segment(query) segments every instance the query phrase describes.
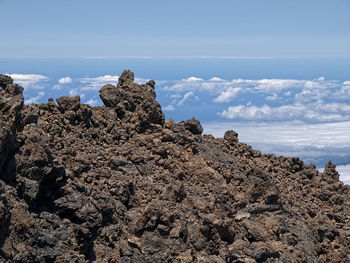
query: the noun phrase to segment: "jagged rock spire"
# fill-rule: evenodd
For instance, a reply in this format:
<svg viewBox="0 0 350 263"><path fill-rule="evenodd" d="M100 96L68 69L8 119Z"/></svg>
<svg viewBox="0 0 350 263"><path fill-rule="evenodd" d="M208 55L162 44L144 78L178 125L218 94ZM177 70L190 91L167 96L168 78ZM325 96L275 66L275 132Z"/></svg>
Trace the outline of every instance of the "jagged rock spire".
<svg viewBox="0 0 350 263"><path fill-rule="evenodd" d="M333 180L339 180L339 174L336 169L336 167L331 160L326 164L324 171L324 173L325 175Z"/></svg>
<svg viewBox="0 0 350 263"><path fill-rule="evenodd" d="M154 89L155 81L150 81L145 85L140 85L134 82L134 73L129 70L125 70L120 77L116 86L108 84L101 88L100 92L100 96L105 106L108 107L114 108L120 118L127 122L132 122L137 126L139 131L144 130L153 125L163 125L164 121L164 115L159 104L156 99Z"/></svg>
<svg viewBox="0 0 350 263"><path fill-rule="evenodd" d="M134 73L132 71L128 70L124 70L121 76L119 77L117 86L120 87L127 86L133 83L134 83Z"/></svg>

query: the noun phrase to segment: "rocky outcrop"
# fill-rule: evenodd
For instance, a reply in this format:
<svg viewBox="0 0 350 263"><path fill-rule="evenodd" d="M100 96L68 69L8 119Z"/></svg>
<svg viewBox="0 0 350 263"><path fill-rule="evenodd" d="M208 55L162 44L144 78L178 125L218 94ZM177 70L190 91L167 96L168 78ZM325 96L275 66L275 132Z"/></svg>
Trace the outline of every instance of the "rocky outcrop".
<svg viewBox="0 0 350 263"><path fill-rule="evenodd" d="M0 74L0 123L0 256L1 262L287 262L350 262L350 210L349 187L340 182L335 166L330 162L322 174L312 165L306 165L297 158L264 155L238 140L238 133L227 131L223 139L217 139L210 135L201 135L203 130L198 120L192 119L177 124L170 119L165 122L161 108L155 98L154 80L142 85L134 83L134 74L125 70L117 85L106 85L99 91L104 107L91 107L80 103L80 97L62 97L57 99L57 106L51 98L48 103L23 106L22 88L6 76Z"/></svg>
<svg viewBox="0 0 350 263"><path fill-rule="evenodd" d="M129 70L123 72L118 81L117 87L110 84L104 86L100 91L100 96L106 107L113 108L116 112L118 117L124 121L132 125L132 128L136 131L142 131L156 124L161 125L164 123L164 117L160 105L155 99L156 95L154 89L155 81L151 81L144 85L139 85L134 82L134 74Z"/></svg>
<svg viewBox="0 0 350 263"><path fill-rule="evenodd" d="M16 139L17 132L21 130L22 128L21 110L23 106L23 95L22 97L23 88L18 85L13 83L13 80L8 76L4 75L0 75L0 147L0 174L2 175L2 179L9 184L15 184L15 168L13 156L15 151L18 146L18 143Z"/></svg>

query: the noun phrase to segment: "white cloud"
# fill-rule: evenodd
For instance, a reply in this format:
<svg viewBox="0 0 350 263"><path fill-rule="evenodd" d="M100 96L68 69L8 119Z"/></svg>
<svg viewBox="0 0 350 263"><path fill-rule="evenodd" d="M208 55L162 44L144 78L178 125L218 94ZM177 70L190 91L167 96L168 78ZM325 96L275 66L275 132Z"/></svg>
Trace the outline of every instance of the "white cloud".
<svg viewBox="0 0 350 263"><path fill-rule="evenodd" d="M116 85L118 81L119 76L106 75L104 76L103 76L92 78L84 78L80 79L80 84L81 82L82 86L80 89L83 91L98 91L103 85L110 84Z"/></svg>
<svg viewBox="0 0 350 263"><path fill-rule="evenodd" d="M55 90L61 90L62 88L62 86L57 84L56 84L50 89Z"/></svg>
<svg viewBox="0 0 350 263"><path fill-rule="evenodd" d="M165 92L168 99L164 104L184 106L186 105L183 100L178 98L180 94L185 93L189 95L193 93L200 94L203 99L203 103L210 103L210 101L221 103L229 103L233 98L237 98L239 105L232 105L225 109L219 109L220 105L213 106L220 112L219 116L229 119L244 120L280 121L287 120L300 120L314 123L318 122L341 121L350 120L350 113L348 103L350 96L350 81L345 81L327 80L323 77L310 80L280 79L260 79L256 80L248 79L241 79L225 80L214 77L207 80L201 79L197 77L192 77L176 81L171 81L160 87L159 92ZM251 101L251 105L246 105L248 101Z"/></svg>
<svg viewBox="0 0 350 263"><path fill-rule="evenodd" d="M326 163L330 160L340 164L350 164L350 132L350 121L344 122L311 124L293 121L288 122L212 122L208 123L202 122L204 133L211 134L217 137L223 137L225 131L233 129L238 132L240 141L252 145L255 149L259 149L264 153L273 153L279 156L298 156L307 163L314 163L319 167L324 167Z"/></svg>
<svg viewBox="0 0 350 263"><path fill-rule="evenodd" d="M44 89L44 86L42 86L42 82L45 82L49 80L49 78L45 76L37 74L10 74L11 78L13 79L15 83L17 83L25 88L25 90L36 89Z"/></svg>
<svg viewBox="0 0 350 263"><path fill-rule="evenodd" d="M120 76L114 75L103 75L105 76L101 76L92 78L82 78L78 81L82 84L81 85L80 89L83 91L97 91L107 84L117 85L119 77ZM135 78L135 83L138 83L143 84L147 82L148 82L148 80L143 78L137 78L139 77ZM164 84L167 82L163 81L157 81L157 83L160 83Z"/></svg>
<svg viewBox="0 0 350 263"><path fill-rule="evenodd" d="M221 82L226 80L216 77L212 77L214 78L209 79L209 81L214 81Z"/></svg>
<svg viewBox="0 0 350 263"><path fill-rule="evenodd" d="M180 92L189 91L215 91L218 89L222 89L222 86L225 87L225 82L222 82L215 80L204 81L203 79L194 77L188 77L190 78L180 80L173 83L169 83L169 85L166 85L162 87L163 90Z"/></svg>
<svg viewBox="0 0 350 263"><path fill-rule="evenodd" d="M304 87L307 89L323 88L323 87L322 83L314 81L307 81L304 83Z"/></svg>
<svg viewBox="0 0 350 263"><path fill-rule="evenodd" d="M226 110L222 111L219 115L224 118L231 119L241 119L254 120L258 120L266 118L270 116L271 116L272 110L269 106L265 105L261 107L253 106L249 106L239 105L237 106L231 106Z"/></svg>
<svg viewBox="0 0 350 263"><path fill-rule="evenodd" d="M32 97L27 100L24 101L25 104L39 103L37 102L46 94L42 91L40 91L37 95L37 96Z"/></svg>
<svg viewBox="0 0 350 263"><path fill-rule="evenodd" d="M172 94L168 97L176 99L183 97L179 94Z"/></svg>
<svg viewBox="0 0 350 263"><path fill-rule="evenodd" d="M135 77L135 78L134 82L140 84L144 84L148 82L150 80L148 79L141 78L139 77ZM159 81L156 82L157 85L163 81L161 81L157 82Z"/></svg>
<svg viewBox="0 0 350 263"><path fill-rule="evenodd" d="M199 82L203 81L203 79L195 77L191 76L193 77L190 77L186 79L185 79L182 81L189 82Z"/></svg>
<svg viewBox="0 0 350 263"><path fill-rule="evenodd" d="M326 89L315 88L311 89L307 88L308 89L304 89L299 93L295 95L295 101L302 103L306 103L314 101L321 101L326 98L330 95L331 91Z"/></svg>
<svg viewBox="0 0 350 263"><path fill-rule="evenodd" d="M37 74L11 74L10 77L14 79L13 80L17 82L22 81L27 81L36 82L48 80L49 78L45 76Z"/></svg>
<svg viewBox="0 0 350 263"><path fill-rule="evenodd" d="M278 93L274 93L271 95L266 97L266 100L275 101L279 98L277 94Z"/></svg>
<svg viewBox="0 0 350 263"><path fill-rule="evenodd" d="M339 90L333 94L333 98L334 97L339 99L350 98L350 81L345 81Z"/></svg>
<svg viewBox="0 0 350 263"><path fill-rule="evenodd" d="M192 91L190 91L185 94L184 95L182 99L176 104L180 106L182 105L192 97L194 96L194 92Z"/></svg>
<svg viewBox="0 0 350 263"><path fill-rule="evenodd" d="M219 93L226 89L240 87L248 92L257 93L264 93L268 94L279 93L286 90L285 94L290 91L287 89L300 90L308 90L323 89L323 90L339 88L342 84L338 81L327 80L323 77L312 80L281 79L259 79L255 80L249 79L241 79L225 80L215 77L206 80L196 77L191 77L166 83L163 82L164 86L163 87L164 90L173 91L209 91ZM350 81L343 83L343 85L349 85Z"/></svg>
<svg viewBox="0 0 350 263"><path fill-rule="evenodd" d="M294 87L299 87L304 85L305 81L303 80L283 79L263 79L259 80L255 80L257 81L251 80L246 80L245 83L249 85L255 85L255 90L266 93L269 92L279 92L285 89L291 88Z"/></svg>
<svg viewBox="0 0 350 263"><path fill-rule="evenodd" d="M175 91L192 91L196 90L201 91L209 91L219 93L226 89L240 87L248 91L253 92L264 93L279 92L286 89L295 87L302 88L307 80L278 79L263 79L259 80L241 79L225 80L215 77L208 80L204 80L200 78L194 77L189 78L176 81L169 85L162 87L166 90Z"/></svg>
<svg viewBox="0 0 350 263"><path fill-rule="evenodd" d="M103 75L105 76L101 76L93 78L82 78L81 81L83 83L97 82L104 83L109 82L107 83L114 82L118 82L119 77L115 75Z"/></svg>
<svg viewBox="0 0 350 263"><path fill-rule="evenodd" d="M97 106L99 103L99 101L94 99L90 99L85 103L88 104L91 106Z"/></svg>
<svg viewBox="0 0 350 263"><path fill-rule="evenodd" d="M69 96L78 96L79 94L80 98L84 98L85 96L85 94L82 94L82 91L78 89L74 88L73 90L72 88L69 92Z"/></svg>
<svg viewBox="0 0 350 263"><path fill-rule="evenodd" d="M231 129L237 130L243 136L250 141L265 143L290 144L302 146L319 146L320 148L332 145L336 147L347 146L345 147L350 147L350 133L346 132L350 130L350 121L340 122L319 123L313 124L297 121L287 121L283 122L219 122L203 123L206 132L210 132L215 136L222 137L225 131Z"/></svg>
<svg viewBox="0 0 350 263"><path fill-rule="evenodd" d="M291 95L291 91L288 91L283 94L283 95L288 97L289 96Z"/></svg>
<svg viewBox="0 0 350 263"><path fill-rule="evenodd" d="M239 87L233 88L231 87L221 92L219 96L214 99L215 102L221 103L230 102L232 99L233 98L237 96L237 95L241 90L241 88Z"/></svg>
<svg viewBox="0 0 350 263"><path fill-rule="evenodd" d="M67 76L67 77L62 78L58 80L58 83L61 84L68 84L72 83L72 78L71 78Z"/></svg>
<svg viewBox="0 0 350 263"><path fill-rule="evenodd" d="M312 103L305 105L299 103L279 106L280 107L271 107L267 105L259 106L252 105L248 106L243 105L231 106L219 113L219 116L228 119L245 120L270 121L301 120L314 123L319 122L341 121L350 120L350 105L343 103L322 103L318 102L316 103Z"/></svg>
<svg viewBox="0 0 350 263"><path fill-rule="evenodd" d="M350 185L350 164L348 165L337 166L336 168L340 175L340 180L341 180L346 184Z"/></svg>
<svg viewBox="0 0 350 263"><path fill-rule="evenodd" d="M176 108L172 105L168 105L162 108L164 109L162 110L167 111L174 111L175 109Z"/></svg>

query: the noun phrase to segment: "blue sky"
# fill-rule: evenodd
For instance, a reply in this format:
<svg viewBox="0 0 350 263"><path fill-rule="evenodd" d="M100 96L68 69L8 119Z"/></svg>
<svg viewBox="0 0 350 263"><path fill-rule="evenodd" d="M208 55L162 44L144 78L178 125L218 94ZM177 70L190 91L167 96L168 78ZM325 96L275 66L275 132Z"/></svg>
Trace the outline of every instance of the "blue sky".
<svg viewBox="0 0 350 263"><path fill-rule="evenodd" d="M116 0L61 0L57 1L37 0L33 1L23 0L0 0L1 24L0 58L77 57L235 57L279 57L298 58L302 57L321 58L350 58L350 0L295 0L291 1L271 0L230 0L212 1L206 0L178 1L156 0L145 1L137 0L120 1Z"/></svg>

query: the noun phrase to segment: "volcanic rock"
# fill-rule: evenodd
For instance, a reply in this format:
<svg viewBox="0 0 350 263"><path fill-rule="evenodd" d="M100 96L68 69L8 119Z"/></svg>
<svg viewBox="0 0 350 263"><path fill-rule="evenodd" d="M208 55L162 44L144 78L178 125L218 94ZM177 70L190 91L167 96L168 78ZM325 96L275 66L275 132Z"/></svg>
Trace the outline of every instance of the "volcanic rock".
<svg viewBox="0 0 350 263"><path fill-rule="evenodd" d="M0 86L2 89L6 89L7 85L8 85L13 83L13 81L11 77L6 75L0 74Z"/></svg>
<svg viewBox="0 0 350 263"><path fill-rule="evenodd" d="M80 96L70 97L63 96L61 97L56 99L57 102L59 106L62 111L68 111L70 110L75 111L79 109L80 107Z"/></svg>
<svg viewBox="0 0 350 263"><path fill-rule="evenodd" d="M229 130L225 132L224 137L225 140L233 142L238 142L238 133L232 130Z"/></svg>
<svg viewBox="0 0 350 263"><path fill-rule="evenodd" d="M125 70L116 85L106 85L99 91L104 107L91 107L80 103L80 97L62 97L57 99L58 106L50 99L48 103L23 105L22 87L13 83L10 77L0 74L0 262L296 262L350 262L350 187L340 182L335 166L330 162L323 173L295 157L278 157L272 154L265 155L238 141L236 131L227 131L223 139L201 134L203 130L197 119L177 123L170 119L166 121L156 98L154 80L142 85L134 83L134 73Z"/></svg>
<svg viewBox="0 0 350 263"><path fill-rule="evenodd" d="M203 129L199 121L193 118L192 118L189 120L185 121L185 128L190 131L194 134L202 134L203 130Z"/></svg>
<svg viewBox="0 0 350 263"><path fill-rule="evenodd" d="M156 95L154 89L155 81L150 81L145 85L139 85L133 82L134 80L134 75L130 70L125 70L119 79L116 87L110 84L105 85L100 91L100 96L106 107L113 108L117 114L118 118L123 119L123 121L132 124L135 131L143 131L147 129L151 126L159 125L163 125L164 121L164 115L159 104L156 100Z"/></svg>

